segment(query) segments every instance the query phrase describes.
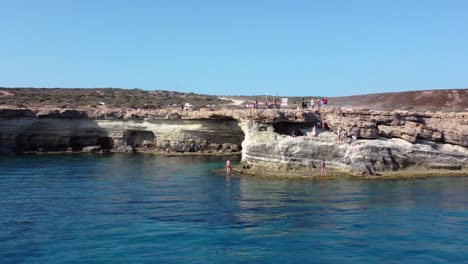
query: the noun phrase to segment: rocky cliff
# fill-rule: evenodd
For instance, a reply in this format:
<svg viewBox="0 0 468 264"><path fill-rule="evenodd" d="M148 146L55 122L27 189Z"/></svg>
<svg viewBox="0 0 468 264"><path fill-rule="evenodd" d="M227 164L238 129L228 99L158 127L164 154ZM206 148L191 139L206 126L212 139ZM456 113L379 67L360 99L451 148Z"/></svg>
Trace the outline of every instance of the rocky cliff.
<svg viewBox="0 0 468 264"><path fill-rule="evenodd" d="M80 110L76 109L22 109L2 108L0 112L0 147L3 152L20 151L50 151L54 150L87 151L92 150L115 151L156 151L165 150L182 152L200 150L207 152L233 153L242 151L243 171L247 173L317 175L320 160L325 160L330 173L360 175L374 175L396 171L433 170L445 169L465 172L468 168L468 118L465 112L452 113L432 112L421 113L400 111L396 112L361 110L338 111L326 110L319 112L292 110L251 110L203 109L199 111L185 111L173 109L151 110L95 109ZM338 140L336 133L340 127L348 132L348 136L356 133L358 140L354 143L348 138L342 141ZM317 137L311 134L313 126L317 126ZM322 122L326 123L325 129L321 129Z"/></svg>
<svg viewBox="0 0 468 264"><path fill-rule="evenodd" d="M360 139L353 143L349 139L343 142L338 140L336 134L327 130L319 132L318 137L306 136L298 136L294 137L276 133L274 126L249 122L242 123L245 134L245 139L242 145L243 151L244 171L248 173L288 174L311 175L318 175L320 168L320 161L325 160L328 170L334 174L375 175L395 171L410 171L426 169L462 170L468 168L468 148L451 144L438 143L425 140L419 140L414 144L400 138L391 138L379 137L375 139Z"/></svg>
<svg viewBox="0 0 468 264"><path fill-rule="evenodd" d="M256 173L313 175L319 172L320 163L323 159L335 174L370 175L386 174L397 171L446 170L465 171L468 167L468 113L428 113L372 111L366 110L332 111L325 110L319 113L299 112L287 112L281 115L289 119L282 122L269 122L247 121L242 123L242 129L245 134L245 139L242 145L243 151L243 172ZM352 133L357 135L358 140L353 143L350 138L339 140L336 133L340 128L346 130L349 137ZM326 129L317 129L318 136L314 137L310 133L313 126L318 120L325 122Z"/></svg>
<svg viewBox="0 0 468 264"><path fill-rule="evenodd" d="M160 151L179 152L202 151L206 153L233 153L240 151L240 146L243 140L243 134L236 120L231 117L224 116L211 118L205 117L182 118L184 112L170 111L166 112L134 111L121 111L117 110L107 111L96 110L92 111L70 110L60 110L2 109L0 113L0 147L4 152L23 151L117 151Z"/></svg>

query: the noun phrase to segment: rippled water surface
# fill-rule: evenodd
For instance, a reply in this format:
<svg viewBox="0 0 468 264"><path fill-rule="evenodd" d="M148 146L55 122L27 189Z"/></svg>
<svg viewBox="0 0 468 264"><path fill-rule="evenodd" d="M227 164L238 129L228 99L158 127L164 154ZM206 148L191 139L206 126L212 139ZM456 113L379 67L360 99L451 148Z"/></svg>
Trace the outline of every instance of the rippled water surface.
<svg viewBox="0 0 468 264"><path fill-rule="evenodd" d="M468 260L468 177L446 177L422 179L381 181L347 180L293 181L231 176L215 173L214 169L223 167L224 157L160 157L148 155L50 155L0 156L0 263L262 263L315 263L427 263L442 262L459 263Z"/></svg>

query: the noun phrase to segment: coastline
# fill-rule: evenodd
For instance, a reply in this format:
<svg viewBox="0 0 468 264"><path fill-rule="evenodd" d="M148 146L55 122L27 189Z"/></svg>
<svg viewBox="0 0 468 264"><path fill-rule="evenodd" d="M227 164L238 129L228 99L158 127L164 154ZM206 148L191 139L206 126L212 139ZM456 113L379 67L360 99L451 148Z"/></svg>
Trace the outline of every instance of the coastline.
<svg viewBox="0 0 468 264"><path fill-rule="evenodd" d="M255 170L253 171L245 168L245 165L241 164L232 166L232 172L237 173L243 176L247 176L264 178L279 179L304 180L318 180L341 179L377 180L411 179L414 178L445 177L468 177L468 169L452 170L445 169L429 170L425 168L417 169L394 171L387 171L379 172L374 175L354 175L350 172L331 168L327 168L327 172L321 175L319 169L312 171L291 172L268 170Z"/></svg>
<svg viewBox="0 0 468 264"><path fill-rule="evenodd" d="M319 111L285 109L280 110L272 109L230 109L186 111L176 110L123 110L111 109L107 112L63 109L58 110L36 109L2 109L0 113L0 153L11 154L53 155L83 153L103 154L112 153L138 153L161 156L241 156L241 166L232 170L247 175L287 178L348 178L377 179L410 178L443 175L468 176L468 132L467 113L431 113L370 111L361 109L347 110L323 109ZM321 175L317 169L323 160L327 162L327 175ZM342 128L350 133L338 140L337 135ZM354 135L356 139L351 140L349 135ZM439 126L444 121L444 128Z"/></svg>
<svg viewBox="0 0 468 264"><path fill-rule="evenodd" d="M241 163L232 166L231 172L241 176L271 179L304 180L322 180L345 179L368 180L384 180L407 179L420 179L434 177L468 177L468 169L453 170L445 169L438 169L428 170L425 168L395 171L385 171L379 172L374 175L354 175L348 171L331 168L327 168L327 173L321 174L319 169L311 170L308 171L304 170L294 172L278 170L256 169L255 170L247 169L245 165ZM201 152L197 153L191 152L176 152L148 151L124 152L126 151L95 151L91 152L75 151L50 151L46 152L34 151L27 151L23 152L16 152L8 154L5 156L26 155L61 155L65 154L82 155L100 155L123 154L133 155L138 154L168 157L194 157L198 156L203 157L209 156L226 157L231 157L235 156L240 157L243 153L207 153ZM214 171L220 174L225 174L225 168L214 169Z"/></svg>
<svg viewBox="0 0 468 264"><path fill-rule="evenodd" d="M178 156L239 156L243 153L222 153L192 152L174 152L152 151L121 151L114 150L110 151L91 151L87 152L81 151L45 151L47 152L39 151L33 151L13 152L6 154L2 155L50 155L73 154L98 154L102 155L115 154L140 154L160 156L165 156L169 157Z"/></svg>

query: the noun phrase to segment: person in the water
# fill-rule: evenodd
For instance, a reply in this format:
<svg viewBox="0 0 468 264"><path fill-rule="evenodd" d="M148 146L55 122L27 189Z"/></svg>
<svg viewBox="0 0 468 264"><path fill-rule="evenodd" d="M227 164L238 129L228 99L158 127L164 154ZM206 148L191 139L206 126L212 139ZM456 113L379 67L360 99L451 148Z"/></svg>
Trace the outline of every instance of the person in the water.
<svg viewBox="0 0 468 264"><path fill-rule="evenodd" d="M229 159L226 161L226 172L229 173L230 173L231 167L231 163Z"/></svg>

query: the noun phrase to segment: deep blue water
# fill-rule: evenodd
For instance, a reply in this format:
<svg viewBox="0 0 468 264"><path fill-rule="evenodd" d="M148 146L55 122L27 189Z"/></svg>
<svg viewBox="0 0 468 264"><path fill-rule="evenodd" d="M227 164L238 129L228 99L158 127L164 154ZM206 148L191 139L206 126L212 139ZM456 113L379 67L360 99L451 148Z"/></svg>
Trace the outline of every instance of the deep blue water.
<svg viewBox="0 0 468 264"><path fill-rule="evenodd" d="M212 171L223 167L224 157L165 157L131 154L97 155L77 154L73 155L44 155L0 156L0 263L303 263L460 263L468 260L468 177L447 177L405 180L372 181L358 180L322 180L316 181L267 179L251 177L226 176Z"/></svg>

